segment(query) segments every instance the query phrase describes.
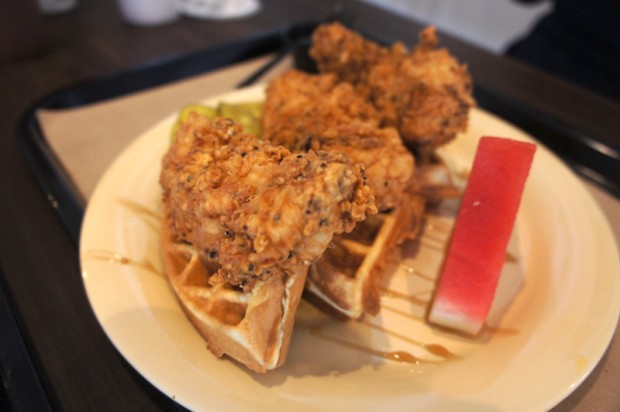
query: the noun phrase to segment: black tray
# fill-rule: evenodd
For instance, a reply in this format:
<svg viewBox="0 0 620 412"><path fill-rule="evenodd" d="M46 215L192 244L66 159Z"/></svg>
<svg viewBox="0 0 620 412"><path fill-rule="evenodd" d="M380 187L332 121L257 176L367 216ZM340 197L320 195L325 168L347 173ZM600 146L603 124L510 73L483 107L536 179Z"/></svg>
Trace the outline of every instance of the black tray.
<svg viewBox="0 0 620 412"><path fill-rule="evenodd" d="M51 148L35 113L41 109L67 109L118 97L208 72L265 55L276 53L274 58L236 86L243 87L251 84L291 51L295 45L304 43L318 23L314 21L287 26L275 31L261 33L243 40L214 47L183 57L146 66L81 83L57 91L37 102L25 113L19 127L21 146L30 167L45 191L50 203L54 207L74 242L78 242L86 201L75 186L70 176Z"/></svg>
<svg viewBox="0 0 620 412"><path fill-rule="evenodd" d="M86 202L73 184L72 180L50 147L36 117L36 111L40 109L66 109L117 97L207 72L264 55L276 53L274 59L244 80L237 87L250 85L286 55L293 54L296 67L312 73L317 70L307 53L311 33L319 22L305 22L286 26L278 30L259 34L239 41L204 50L185 57L170 60L82 83L57 91L33 105L24 115L20 127L20 141L28 162L73 240L77 243ZM475 84L474 93L480 107L514 124L533 136L559 155L577 172L616 196L620 196L620 149L606 146L557 119L552 119L518 102ZM388 45L392 40L380 38L371 33L363 33L368 37ZM343 19L339 16L325 20ZM345 24L352 26L349 19Z"/></svg>

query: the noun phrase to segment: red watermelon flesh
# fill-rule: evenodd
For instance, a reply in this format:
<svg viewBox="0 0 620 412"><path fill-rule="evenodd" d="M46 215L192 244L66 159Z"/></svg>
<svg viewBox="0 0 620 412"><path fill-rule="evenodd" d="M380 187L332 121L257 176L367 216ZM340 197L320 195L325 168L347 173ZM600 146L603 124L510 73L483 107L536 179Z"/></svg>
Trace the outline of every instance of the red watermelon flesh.
<svg viewBox="0 0 620 412"><path fill-rule="evenodd" d="M522 194L536 148L535 144L497 137L482 137L478 146L468 181L457 216L448 251L435 293L429 316L429 322L473 335L478 334L486 321L495 293L506 255L506 250L514 225Z"/></svg>

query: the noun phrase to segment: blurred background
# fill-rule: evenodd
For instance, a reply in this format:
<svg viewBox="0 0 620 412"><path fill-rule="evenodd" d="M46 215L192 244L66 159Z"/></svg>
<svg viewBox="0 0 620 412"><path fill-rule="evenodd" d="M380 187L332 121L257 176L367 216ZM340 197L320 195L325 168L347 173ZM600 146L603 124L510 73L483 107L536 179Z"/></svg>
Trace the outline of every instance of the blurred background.
<svg viewBox="0 0 620 412"><path fill-rule="evenodd" d="M385 8L401 15L410 17L420 21L435 25L442 30L494 53L503 53L510 43L526 34L540 17L551 10L553 4L549 1L542 1L528 4L510 0L469 0L465 1L443 0L363 0L368 3Z"/></svg>
<svg viewBox="0 0 620 412"><path fill-rule="evenodd" d="M471 0L465 1L443 0L362 0L425 23L435 25L442 30L496 54L508 55L587 89L607 98L620 102L620 1L616 0Z"/></svg>
<svg viewBox="0 0 620 412"><path fill-rule="evenodd" d="M494 54L510 56L615 101L620 101L620 0L486 0L358 0L416 20L422 23L435 25L441 30ZM180 15L210 19L247 18L261 13L261 0L105 0L115 2L125 21L138 26L158 26L174 22ZM30 54L41 44L42 33L37 30L37 17L31 11L36 8L44 15L67 13L79 8L81 3L92 3L97 0L3 0L0 4L0 57L13 57ZM334 10L339 6L335 1Z"/></svg>

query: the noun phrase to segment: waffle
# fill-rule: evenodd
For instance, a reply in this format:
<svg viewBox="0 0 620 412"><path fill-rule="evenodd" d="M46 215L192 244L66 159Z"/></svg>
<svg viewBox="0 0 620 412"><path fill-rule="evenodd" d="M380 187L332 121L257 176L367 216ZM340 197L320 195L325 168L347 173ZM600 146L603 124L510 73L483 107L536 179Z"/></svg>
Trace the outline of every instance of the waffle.
<svg viewBox="0 0 620 412"><path fill-rule="evenodd" d="M418 232L425 205L424 197L409 194L400 207L389 212L369 216L365 221L358 223L352 233L336 235L330 246L318 260L310 267L305 288L305 297L318 307L340 318L357 319L364 314L375 315L380 311L380 282L387 270L390 262L394 261L398 245L408 238L414 238Z"/></svg>
<svg viewBox="0 0 620 412"><path fill-rule="evenodd" d="M164 268L171 285L187 317L202 337L206 339L209 348L218 358L226 355L245 365L254 371L263 373L282 365L286 359L294 322L294 315L301 296L306 278L308 265L300 266L298 271L280 276L274 276L264 281L258 281L249 293L244 293L242 289L223 283L211 285L208 280L218 269L217 265L189 244L174 242L169 232L168 225L163 221L162 228L162 249Z"/></svg>

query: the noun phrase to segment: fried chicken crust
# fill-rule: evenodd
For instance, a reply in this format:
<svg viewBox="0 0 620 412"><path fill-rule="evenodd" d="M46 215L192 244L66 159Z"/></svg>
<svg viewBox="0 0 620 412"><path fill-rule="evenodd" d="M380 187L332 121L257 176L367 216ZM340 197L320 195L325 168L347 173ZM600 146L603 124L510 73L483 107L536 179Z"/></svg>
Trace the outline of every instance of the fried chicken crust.
<svg viewBox="0 0 620 412"><path fill-rule="evenodd" d="M271 81L267 86L262 118L262 136L276 144L281 144L294 151L307 150L312 141L325 131L335 126L355 121L363 122L373 126L378 126L378 113L370 103L360 98L350 83L341 83L337 76L333 74L323 75L313 75L296 70L289 70Z"/></svg>
<svg viewBox="0 0 620 412"><path fill-rule="evenodd" d="M291 269L298 269L300 264L309 265L322 254L335 234L351 231L356 223L377 211L370 189L366 186L362 168L342 154L323 152L292 153L282 146L274 145L242 131L241 127L230 119L219 119L212 121L193 112L179 129L174 142L163 159L160 181L163 191L163 201L169 214L164 221L169 221L175 241L190 243L222 267L215 279L250 289L255 281Z"/></svg>
<svg viewBox="0 0 620 412"><path fill-rule="evenodd" d="M293 151L326 151L346 154L353 161L363 164L367 178L368 185L374 194L379 210L387 210L395 207L400 203L404 189L412 179L414 170L414 158L403 144L396 130L392 128L380 128L378 113L371 104L360 97L350 83L340 82L335 74L321 75L313 75L294 70L290 70L274 80L267 87L262 119L262 136L276 144L281 144Z"/></svg>
<svg viewBox="0 0 620 412"><path fill-rule="evenodd" d="M467 127L469 109L476 104L472 96L472 81L466 66L461 64L445 49L437 49L438 41L434 27L428 27L421 32L419 44L410 52L402 43L397 43L388 49L351 31L339 23L320 25L314 32L310 55L316 62L320 73L333 73L341 81L351 82L360 96L370 101L378 112L381 126L391 126L397 129L406 143L423 158L429 155L438 147L450 141Z"/></svg>

